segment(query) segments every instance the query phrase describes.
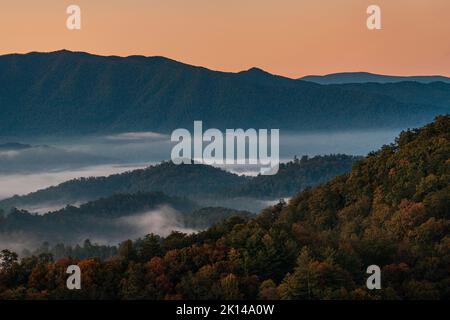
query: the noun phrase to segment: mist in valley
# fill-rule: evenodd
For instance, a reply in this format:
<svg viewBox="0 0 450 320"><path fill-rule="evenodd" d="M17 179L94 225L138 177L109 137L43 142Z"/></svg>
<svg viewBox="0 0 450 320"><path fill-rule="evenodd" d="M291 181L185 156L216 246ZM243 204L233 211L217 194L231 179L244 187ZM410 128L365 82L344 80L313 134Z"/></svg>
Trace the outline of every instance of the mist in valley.
<svg viewBox="0 0 450 320"><path fill-rule="evenodd" d="M46 137L23 139L18 142L47 147L35 147L23 150L10 150L0 151L0 200L15 195L22 195L72 179L83 177L98 176L106 176L145 167L166 160L170 160L171 149L175 145L170 140L169 136L151 132L131 132L116 135L73 137L67 139L52 137ZM306 155L310 156L332 154L364 155L386 144L392 143L401 130L392 130L332 132L298 133L280 133L280 161L285 162L292 160L296 156ZM234 165L226 168L233 173L247 175L256 175L260 168L247 165Z"/></svg>
<svg viewBox="0 0 450 320"><path fill-rule="evenodd" d="M68 139L58 138L33 138L10 142L19 142L31 146L14 150L0 149L0 200L16 195L23 195L76 178L106 176L142 168L169 159L173 144L169 136L151 132L140 132L105 136L88 136ZM384 144L392 143L401 130L366 131L299 133L280 133L280 161L290 161L295 156L337 154L365 155L369 152L377 149ZM63 241L69 244L82 243L86 238L100 244L115 244L126 239L135 239L150 233L166 236L174 230L189 233L198 231L184 226L180 213L169 206L164 206L155 209L108 221L103 221L101 226L95 225L96 231L69 237ZM200 199L200 203L205 206L219 206L256 212L266 207L277 203L279 199L265 200L242 198L234 198L229 200ZM19 233L17 234L0 234L0 247L13 249L19 252L24 249L34 249L42 244L45 237ZM43 214L63 208L68 204L62 200L58 203L50 203L20 208L39 214ZM234 166L230 169L234 174L255 175L259 169L246 166ZM83 202L69 204L77 206ZM0 140L0 143L8 142Z"/></svg>
<svg viewBox="0 0 450 320"><path fill-rule="evenodd" d="M7 249L20 253L26 250L32 251L41 247L45 242L52 246L60 243L73 246L82 244L88 239L93 243L100 245L114 246L125 240L130 239L134 240L145 236L149 234L154 234L165 237L174 231L190 234L201 230L186 226L183 217L183 213L176 210L169 205L162 205L150 210L141 211L125 216L109 219L95 219L95 225L74 226L72 231L60 234L55 230L47 230L37 229L32 232L19 231L10 233L0 233L0 250ZM28 226L24 229L29 229L33 227Z"/></svg>

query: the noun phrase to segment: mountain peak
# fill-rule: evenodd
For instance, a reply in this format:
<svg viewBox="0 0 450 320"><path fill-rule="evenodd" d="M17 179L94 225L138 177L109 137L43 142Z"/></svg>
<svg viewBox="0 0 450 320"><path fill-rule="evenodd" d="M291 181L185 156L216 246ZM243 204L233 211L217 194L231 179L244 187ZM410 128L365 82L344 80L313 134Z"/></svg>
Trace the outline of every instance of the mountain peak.
<svg viewBox="0 0 450 320"><path fill-rule="evenodd" d="M268 72L260 68L256 67L253 67L249 69L244 71L239 72L239 73L244 74L261 75L273 75Z"/></svg>
<svg viewBox="0 0 450 320"><path fill-rule="evenodd" d="M246 71L251 72L258 72L267 73L267 72L260 68L256 67L253 67L249 69Z"/></svg>

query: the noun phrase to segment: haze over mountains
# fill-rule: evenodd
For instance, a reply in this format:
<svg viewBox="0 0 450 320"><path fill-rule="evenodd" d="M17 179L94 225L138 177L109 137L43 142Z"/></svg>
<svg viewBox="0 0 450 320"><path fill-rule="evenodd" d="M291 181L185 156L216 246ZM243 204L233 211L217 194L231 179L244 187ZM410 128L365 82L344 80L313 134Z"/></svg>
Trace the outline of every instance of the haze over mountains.
<svg viewBox="0 0 450 320"><path fill-rule="evenodd" d="M293 196L289 203L280 203L264 210L255 217L233 217L196 234L187 235L175 232L162 239L152 234L136 241L126 240L111 248L95 245L88 241L74 248L58 244L51 249L46 245L33 256L17 261L17 256L8 251L1 251L4 267L0 269L0 293L0 299L128 299L184 299L188 300L247 299L273 299L380 300L447 300L449 296L450 166L450 116L440 116L432 123L422 128L403 132L394 143L372 153L354 165L351 171L314 188L309 188ZM155 217L130 215L137 208L154 208L164 200L181 209L192 208L192 204L158 194L138 194L134 195L119 195L89 203L79 208L70 207L46 216L33 216L19 211L0 219L0 232L4 230L7 237L15 230L23 230L38 235L47 234L50 226L57 226L75 236L91 234L93 225L104 218L109 235L113 235L120 229L138 226ZM66 268L77 263L89 279L83 282L83 290L61 290L67 282ZM374 264L381 268L383 283L381 290L367 290L367 267ZM231 212L209 207L201 212L201 216L226 216ZM52 253L57 257L68 257L54 261ZM100 253L104 260L92 258Z"/></svg>
<svg viewBox="0 0 450 320"><path fill-rule="evenodd" d="M25 174L34 172L55 171L61 171L70 168L79 168L113 162L113 159L104 156L91 154L84 152L63 149L46 145L33 145L17 143L0 144L0 175L5 174Z"/></svg>
<svg viewBox="0 0 450 320"><path fill-rule="evenodd" d="M282 165L277 175L250 177L239 176L214 167L203 165L175 165L169 161L145 169L132 171L107 177L76 179L20 197L15 197L0 201L0 243L13 248L34 248L44 242L72 244L80 243L88 238L103 243L116 243L126 238L134 239L152 233L164 236L175 230L189 233L206 228L215 223L235 215L246 216L252 215L246 208L255 213L282 198L290 196L299 190L322 183L339 174L350 171L353 164L361 158L345 155L329 155L331 156L303 157Z"/></svg>
<svg viewBox="0 0 450 320"><path fill-rule="evenodd" d="M382 128L401 128L417 126L432 120L435 115L449 113L450 84L435 82L427 84L417 83L381 84L375 90L372 84L363 84L356 88L344 85L324 86L309 82L276 76L255 68L239 73L225 73L192 66L161 57L106 57L62 50L49 53L16 54L0 56L0 136L52 135L70 135L135 131L169 132L180 127L191 128L194 120L203 120L205 127L230 128L279 128L287 130L328 130ZM430 101L422 99L431 96Z"/></svg>

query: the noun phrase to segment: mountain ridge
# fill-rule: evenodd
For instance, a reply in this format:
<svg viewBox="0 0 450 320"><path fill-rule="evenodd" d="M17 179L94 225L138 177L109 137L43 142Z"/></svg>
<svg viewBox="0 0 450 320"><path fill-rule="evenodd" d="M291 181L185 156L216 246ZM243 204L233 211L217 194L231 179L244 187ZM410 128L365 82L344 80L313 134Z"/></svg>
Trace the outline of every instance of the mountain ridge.
<svg viewBox="0 0 450 320"><path fill-rule="evenodd" d="M450 95L450 84L445 84L444 95L434 104L405 103L400 100L410 91L387 95L362 89L356 91L340 86L323 86L310 82L273 75L259 69L250 69L244 72L228 73L190 65L166 58L134 56L125 57L94 55L66 50L57 52L4 55L0 57L0 136L52 135L75 135L138 131L154 131L166 133L178 128L191 127L194 120L203 120L205 126L219 128L277 128L285 130L337 130L346 129L415 127L433 119L436 115L448 112L450 107L445 103ZM414 90L425 91L431 95L436 89L434 84L422 84Z"/></svg>
<svg viewBox="0 0 450 320"><path fill-rule="evenodd" d="M170 162L164 162L160 164L120 174L116 174L105 177L75 179L22 196L16 196L0 201L0 208L8 210L15 207L32 211L30 208L38 206L44 207L82 203L95 200L102 197L107 197L117 193L162 192L170 196L187 197L200 203L245 197L264 200L272 200L290 196L294 191L323 182L339 174L350 170L359 157L344 155L328 155L330 156L303 157L287 163L280 164L279 172L273 176L257 176L252 178L236 175L215 167L197 164L193 165L186 164L176 165Z"/></svg>
<svg viewBox="0 0 450 320"><path fill-rule="evenodd" d="M254 66L236 72L219 70L214 69L202 66L189 64L176 59L171 58L159 55L150 56L136 54L126 55L117 55L113 54L109 55L105 55L80 51L64 49L58 49L60 50L44 51L33 51L21 53L14 53L0 54L0 57L11 56L19 56L41 54L76 54L80 56L117 59L125 59L127 58L140 60L143 59L159 59L168 61L191 67L198 68L220 73L231 74L240 74L249 72L265 74L292 80L301 80L311 82L315 82L310 80L303 80L310 78L324 78L338 76L350 76L383 77L396 79L400 82L405 81L418 81L416 80L406 80L409 79L424 79L424 80L436 78L450 81L450 77L437 74L427 75L392 75L376 73L364 71L347 71L331 73L320 75L311 74L299 77L290 77L270 72L260 67Z"/></svg>
<svg viewBox="0 0 450 320"><path fill-rule="evenodd" d="M387 83L410 82L417 82L427 84L434 82L441 82L450 83L450 77L438 75L414 76L399 76L378 74L367 72L342 72L338 73L334 73L323 75L308 75L297 79L324 85L335 84L362 83Z"/></svg>

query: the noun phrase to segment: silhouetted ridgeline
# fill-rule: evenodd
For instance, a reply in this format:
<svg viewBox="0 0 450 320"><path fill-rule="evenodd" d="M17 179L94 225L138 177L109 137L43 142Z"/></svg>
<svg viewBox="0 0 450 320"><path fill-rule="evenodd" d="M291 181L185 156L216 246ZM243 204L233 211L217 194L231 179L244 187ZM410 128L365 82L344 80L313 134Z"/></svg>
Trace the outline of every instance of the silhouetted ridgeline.
<svg viewBox="0 0 450 320"><path fill-rule="evenodd" d="M417 83L406 90L401 84L389 84L389 90L374 91L362 84L357 90L344 86L324 86L309 82L276 76L255 68L239 73L224 73L184 64L162 57L106 57L62 50L49 53L12 54L0 56L0 135L8 136L38 134L66 134L77 135L89 133L123 132L128 131L148 131L171 132L174 128L191 127L194 120L202 120L205 127L230 128L276 128L294 130L325 130L414 127L431 120L435 115L449 112L450 84L440 83L423 84ZM409 100L410 95L425 95L431 100L424 101Z"/></svg>

